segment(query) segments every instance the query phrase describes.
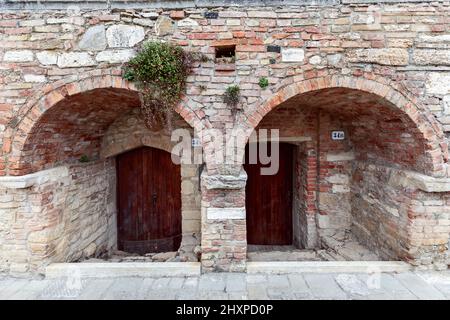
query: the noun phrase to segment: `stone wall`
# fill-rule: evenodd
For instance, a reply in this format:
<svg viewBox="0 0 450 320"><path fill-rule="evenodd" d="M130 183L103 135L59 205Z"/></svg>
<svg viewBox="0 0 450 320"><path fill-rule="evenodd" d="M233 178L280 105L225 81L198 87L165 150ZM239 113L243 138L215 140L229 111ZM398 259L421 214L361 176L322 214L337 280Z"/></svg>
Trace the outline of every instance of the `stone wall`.
<svg viewBox="0 0 450 320"><path fill-rule="evenodd" d="M75 261L104 253L116 247L116 238L115 167L113 159L84 164L73 165L55 168L32 175L24 176L9 182L2 179L1 186L1 199L2 206L0 236L0 261L1 271L19 275L29 272L43 272L43 267L52 262L62 262Z"/></svg>
<svg viewBox="0 0 450 320"><path fill-rule="evenodd" d="M396 169L383 166L357 162L354 166L354 173L352 183L352 230L360 242L364 244L385 259L401 259L409 261L413 264L425 268L432 265L436 268L447 269L448 239L450 228L450 208L445 197L438 193L428 194L419 189L414 183L410 183L406 186L399 177Z"/></svg>
<svg viewBox="0 0 450 320"><path fill-rule="evenodd" d="M86 155L96 163L103 156L128 149L141 142L131 139L121 144L105 142L107 130L116 120L139 104L136 88L121 78L121 67L145 40L158 39L175 43L190 51L203 52L210 60L196 65L188 81L187 91L176 111L198 133L204 151L205 169L202 174L201 202L202 262L205 271L224 270L241 271L245 269L245 180L240 159L232 163L214 163L214 130L234 129L243 138L233 149L242 153L250 133L279 111L280 118L272 122L289 137L312 137L298 142L302 164L303 202L299 196L297 210L305 210L304 221L309 239L298 239L307 246L314 244L314 226L324 229L350 226L373 247L378 246L385 257L401 257L417 265L442 267L443 252L447 250L448 232L441 224L442 211L448 206L450 168L448 161L450 72L449 57L449 19L450 3L446 1L380 1L344 0L336 1L278 2L231 7L216 5L210 7L186 5L184 1L166 7L148 3L109 1L104 5L84 3L79 10L66 10L65 2L51 4L55 10L39 10L40 5L26 7L21 1L9 2L0 11L0 174L8 179L65 164L76 163L80 156ZM47 202L51 187L35 190L26 208L16 203L11 208L8 199L1 217L3 242L2 265L12 265L12 270L25 270L29 259L25 249L27 222ZM189 199L189 225L199 225L194 218L200 196L193 192L198 181L190 168L183 190L185 200ZM223 102L223 91L231 84L239 84L241 91L241 102L236 113ZM215 61L215 48L234 45L236 53L235 62L225 64ZM348 139L344 142L328 141L331 127L345 130ZM424 227L424 216L405 207L415 205L416 200L423 204L427 221L435 227ZM393 169L397 180L384 189L386 180ZM267 77L270 86L263 89L258 84L260 77ZM162 142L162 137L156 139L145 133L150 144ZM25 197L24 191L17 189L11 199ZM306 123L307 127L296 126L293 116ZM54 225L54 213L49 209L50 225ZM346 204L337 211L333 201ZM17 263L6 262L10 253ZM401 242L393 243L396 232ZM367 172L360 168L378 168Z"/></svg>

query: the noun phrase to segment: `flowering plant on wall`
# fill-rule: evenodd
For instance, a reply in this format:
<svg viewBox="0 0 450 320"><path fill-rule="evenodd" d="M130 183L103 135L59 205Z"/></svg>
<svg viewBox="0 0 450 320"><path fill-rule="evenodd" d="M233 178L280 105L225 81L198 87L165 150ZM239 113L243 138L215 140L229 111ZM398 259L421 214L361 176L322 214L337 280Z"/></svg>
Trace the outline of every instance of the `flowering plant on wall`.
<svg viewBox="0 0 450 320"><path fill-rule="evenodd" d="M198 55L193 53L184 51L181 47L170 43L157 41L150 41L143 44L136 56L129 61L124 67L123 72L123 77L128 80L135 82L140 91L141 103L141 109L147 126L151 129L155 129L166 123L170 125L170 121L173 110L181 99L186 87L186 81L187 77L191 72L193 62L199 60Z"/></svg>

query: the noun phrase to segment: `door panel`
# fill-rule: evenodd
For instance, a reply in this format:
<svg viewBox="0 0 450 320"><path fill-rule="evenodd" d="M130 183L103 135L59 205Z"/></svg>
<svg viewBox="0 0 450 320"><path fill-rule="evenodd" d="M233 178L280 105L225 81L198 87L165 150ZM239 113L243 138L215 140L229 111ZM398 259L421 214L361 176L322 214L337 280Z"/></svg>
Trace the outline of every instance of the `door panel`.
<svg viewBox="0 0 450 320"><path fill-rule="evenodd" d="M261 175L260 169L264 166L258 160L258 164L248 164L248 155L246 155L246 163L244 166L248 176L246 187L247 238L248 244L261 245L290 245L293 243L292 234L292 210L293 150L294 146L286 143L279 143L279 171L274 175ZM270 151L270 144L268 144L269 149ZM246 154L248 154L248 145L247 150Z"/></svg>
<svg viewBox="0 0 450 320"><path fill-rule="evenodd" d="M119 250L142 254L152 252L177 251L181 242L181 181L180 166L173 163L171 159L171 154L165 151L148 147L142 147L117 156L118 215L118 244Z"/></svg>

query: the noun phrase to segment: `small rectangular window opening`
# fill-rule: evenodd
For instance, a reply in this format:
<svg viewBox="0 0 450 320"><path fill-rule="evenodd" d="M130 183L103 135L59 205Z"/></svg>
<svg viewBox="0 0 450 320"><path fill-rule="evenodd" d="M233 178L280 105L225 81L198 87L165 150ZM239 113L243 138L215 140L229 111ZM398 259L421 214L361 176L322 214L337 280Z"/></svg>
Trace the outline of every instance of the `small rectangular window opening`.
<svg viewBox="0 0 450 320"><path fill-rule="evenodd" d="M235 45L232 45L228 46L224 46L216 47L215 50L215 54L216 62L219 63L234 63L235 61Z"/></svg>

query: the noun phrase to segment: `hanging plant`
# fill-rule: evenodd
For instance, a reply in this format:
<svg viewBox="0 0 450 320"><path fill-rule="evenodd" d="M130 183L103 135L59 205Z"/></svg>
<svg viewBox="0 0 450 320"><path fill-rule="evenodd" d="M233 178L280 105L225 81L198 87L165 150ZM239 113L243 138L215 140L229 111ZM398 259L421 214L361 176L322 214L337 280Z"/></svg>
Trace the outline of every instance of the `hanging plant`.
<svg viewBox="0 0 450 320"><path fill-rule="evenodd" d="M231 111L234 119L236 116L238 106L240 99L240 89L238 85L233 85L226 88L223 99L226 104L231 107Z"/></svg>
<svg viewBox="0 0 450 320"><path fill-rule="evenodd" d="M236 107L239 102L240 98L240 89L238 85L232 85L227 88L224 95L224 101L227 105L232 107Z"/></svg>
<svg viewBox="0 0 450 320"><path fill-rule="evenodd" d="M177 105L181 99L186 87L186 78L191 73L193 61L203 61L203 55L186 52L179 46L165 42L153 41L144 43L138 51L137 55L133 58L124 66L123 75L124 78L135 83L140 91L141 105L141 110L147 126L152 130L159 129L165 123L170 124L173 110Z"/></svg>

